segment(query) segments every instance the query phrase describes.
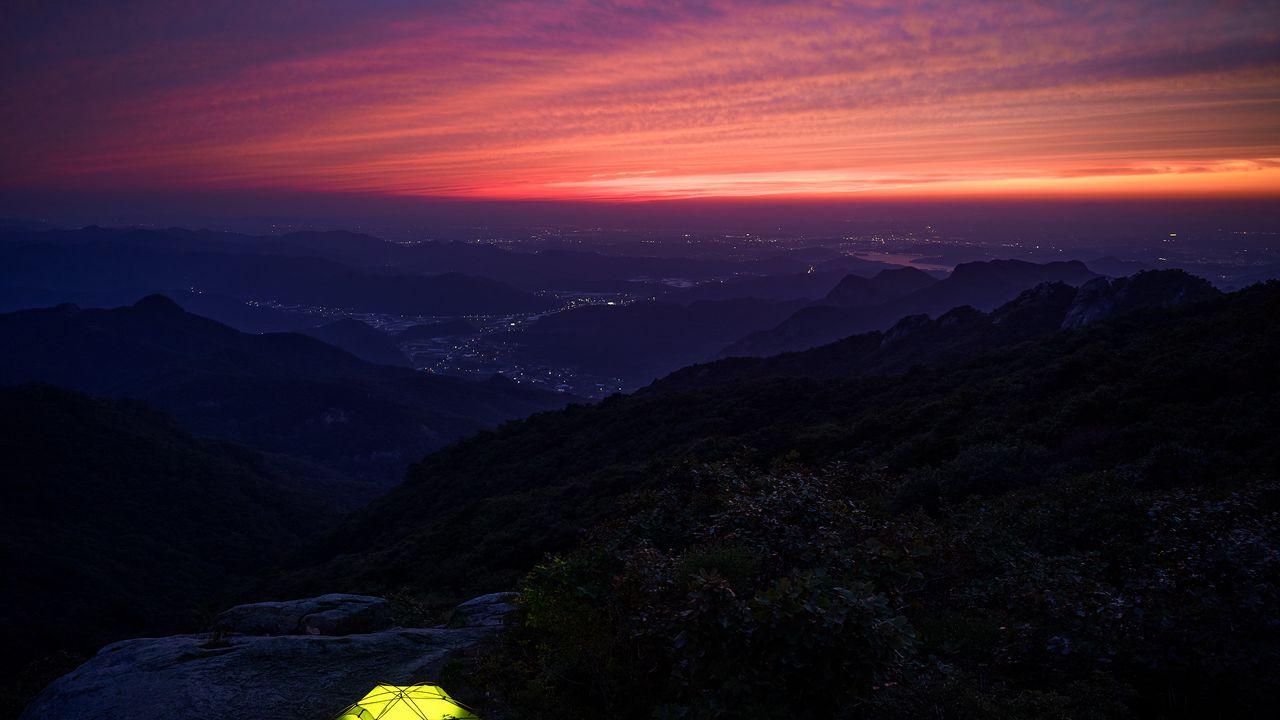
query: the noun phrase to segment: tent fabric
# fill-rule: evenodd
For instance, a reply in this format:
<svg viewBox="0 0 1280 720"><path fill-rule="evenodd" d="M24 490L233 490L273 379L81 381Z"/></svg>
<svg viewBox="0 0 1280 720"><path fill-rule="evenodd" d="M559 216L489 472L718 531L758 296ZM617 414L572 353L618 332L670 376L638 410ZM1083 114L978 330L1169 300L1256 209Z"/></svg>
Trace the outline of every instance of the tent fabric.
<svg viewBox="0 0 1280 720"><path fill-rule="evenodd" d="M477 716L454 700L440 686L425 684L405 686L378 685L359 701L343 711L337 720L478 720Z"/></svg>

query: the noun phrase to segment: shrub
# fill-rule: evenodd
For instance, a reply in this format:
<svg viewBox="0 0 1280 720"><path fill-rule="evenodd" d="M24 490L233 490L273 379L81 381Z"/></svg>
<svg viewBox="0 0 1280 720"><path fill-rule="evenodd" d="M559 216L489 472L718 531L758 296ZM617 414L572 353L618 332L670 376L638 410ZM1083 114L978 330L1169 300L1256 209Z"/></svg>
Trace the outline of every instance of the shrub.
<svg viewBox="0 0 1280 720"><path fill-rule="evenodd" d="M525 624L509 653L527 660L519 696L523 713L533 717L723 717L834 717L840 708L856 707L878 683L893 681L912 657L916 644L915 630L899 611L901 592L917 578L912 557L881 537L885 527L848 499L839 481L799 473L738 475L721 467L696 470L685 490L648 494L621 522L599 529L581 550L546 561L527 576L523 593ZM658 548L649 527L684 528L678 536L663 535L669 546Z"/></svg>

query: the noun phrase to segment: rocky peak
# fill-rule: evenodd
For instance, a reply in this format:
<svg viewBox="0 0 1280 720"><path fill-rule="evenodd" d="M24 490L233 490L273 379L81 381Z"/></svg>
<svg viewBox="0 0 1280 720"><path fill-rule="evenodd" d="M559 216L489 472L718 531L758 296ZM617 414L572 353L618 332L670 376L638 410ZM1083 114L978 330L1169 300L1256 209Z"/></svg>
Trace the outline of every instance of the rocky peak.
<svg viewBox="0 0 1280 720"><path fill-rule="evenodd" d="M1216 297L1222 294L1206 280L1177 269L1142 272L1131 276L1119 278L1111 284L1118 312L1126 312L1146 308L1175 307Z"/></svg>
<svg viewBox="0 0 1280 720"><path fill-rule="evenodd" d="M1080 261L1055 261L1042 264L1013 259L978 261L957 265L949 278L961 284L980 284L997 283L1007 285L1029 287L1045 282L1063 282L1074 285L1084 282L1097 275L1091 271Z"/></svg>
<svg viewBox="0 0 1280 720"><path fill-rule="evenodd" d="M1034 333L1051 331L1058 328L1064 316L1077 295L1077 288L1063 282L1045 282L1021 293L1015 298L992 312L992 324L1018 328L1023 331Z"/></svg>
<svg viewBox="0 0 1280 720"><path fill-rule="evenodd" d="M1095 278L1080 287L1073 302L1061 324L1061 329L1077 329L1118 314L1132 312L1144 309L1174 307L1213 298L1221 294L1208 281L1179 270L1159 270L1143 272L1111 281L1104 278Z"/></svg>
<svg viewBox="0 0 1280 720"><path fill-rule="evenodd" d="M515 600L519 594L514 592L500 592L477 597L462 603L454 609L449 622L449 627L496 627L504 624L507 616L515 610Z"/></svg>
<svg viewBox="0 0 1280 720"><path fill-rule="evenodd" d="M846 275L836 287L831 290L823 300L828 303L848 307L871 305L902 296L936 283L938 279L912 266L884 270L869 278L853 275Z"/></svg>
<svg viewBox="0 0 1280 720"><path fill-rule="evenodd" d="M986 314L968 305L964 305L952 309L941 315L937 318L936 323L938 327L955 327L981 321L987 317Z"/></svg>
<svg viewBox="0 0 1280 720"><path fill-rule="evenodd" d="M160 294L152 294L139 299L132 307L136 310L151 313L163 314L178 313L186 312L179 305L167 296Z"/></svg>
<svg viewBox="0 0 1280 720"><path fill-rule="evenodd" d="M886 332L881 343L881 347L885 347L901 340L931 326L934 322L925 314L907 316L901 319Z"/></svg>
<svg viewBox="0 0 1280 720"><path fill-rule="evenodd" d="M1078 329L1110 316L1114 312L1115 304L1111 294L1111 281L1103 276L1089 281L1079 288L1073 301L1060 325L1061 329Z"/></svg>

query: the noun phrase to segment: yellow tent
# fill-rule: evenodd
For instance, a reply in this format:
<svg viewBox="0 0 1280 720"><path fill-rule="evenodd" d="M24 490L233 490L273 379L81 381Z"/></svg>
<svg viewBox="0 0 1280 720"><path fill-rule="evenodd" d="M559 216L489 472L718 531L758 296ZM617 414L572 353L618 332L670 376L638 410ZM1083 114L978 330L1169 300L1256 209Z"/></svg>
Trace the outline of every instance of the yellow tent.
<svg viewBox="0 0 1280 720"><path fill-rule="evenodd" d="M362 699L345 710L336 720L478 720L477 716L454 700L441 688L435 685L422 684L405 686L378 685Z"/></svg>

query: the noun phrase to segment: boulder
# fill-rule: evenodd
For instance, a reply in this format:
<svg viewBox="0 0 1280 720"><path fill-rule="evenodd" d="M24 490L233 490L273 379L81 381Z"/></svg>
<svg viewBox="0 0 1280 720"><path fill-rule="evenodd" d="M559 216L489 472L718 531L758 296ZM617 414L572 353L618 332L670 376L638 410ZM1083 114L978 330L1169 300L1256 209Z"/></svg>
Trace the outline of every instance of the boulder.
<svg viewBox="0 0 1280 720"><path fill-rule="evenodd" d="M46 688L21 716L23 720L110 720L142 717L200 719L228 718L317 719L331 718L378 683L405 684L433 679L450 654L466 650L485 634L479 629L401 629L368 634L344 636L236 636L217 643L202 634L130 640L109 645L83 665Z"/></svg>
<svg viewBox="0 0 1280 720"><path fill-rule="evenodd" d="M459 627L397 628L347 634L312 634L310 629L359 627L366 615L381 616L386 601L363 596L332 595L286 603L263 603L233 608L219 617L223 632L124 641L109 645L80 667L51 684L27 708L20 720L122 720L143 717L221 720L230 717L270 718L274 720L311 720L331 718L378 683L407 684L436 681L447 662L473 652L500 626L514 593L500 593L467 601L454 614L466 623Z"/></svg>
<svg viewBox="0 0 1280 720"><path fill-rule="evenodd" d="M341 594L329 594L313 598L278 602L265 602L236 606L218 615L211 625L215 631L226 633L273 636L286 635L344 635L375 632L391 627L391 608L387 600L377 597Z"/></svg>
<svg viewBox="0 0 1280 720"><path fill-rule="evenodd" d="M463 603L455 608L450 619L450 627L497 627L504 624L506 616L515 610L514 600L519 594L514 592L500 592L477 597Z"/></svg>

